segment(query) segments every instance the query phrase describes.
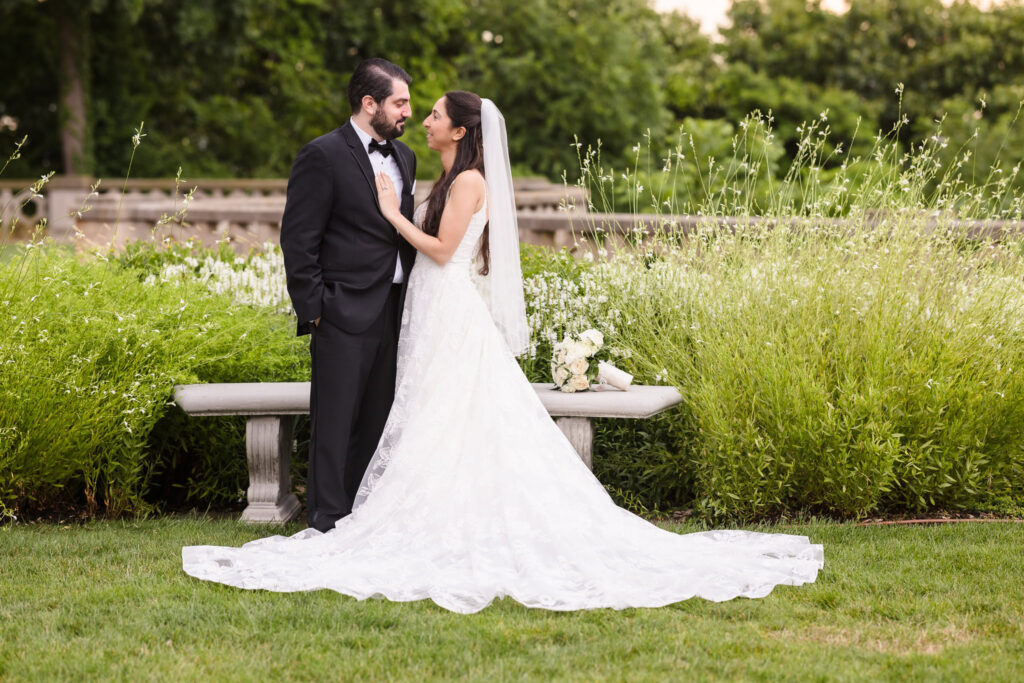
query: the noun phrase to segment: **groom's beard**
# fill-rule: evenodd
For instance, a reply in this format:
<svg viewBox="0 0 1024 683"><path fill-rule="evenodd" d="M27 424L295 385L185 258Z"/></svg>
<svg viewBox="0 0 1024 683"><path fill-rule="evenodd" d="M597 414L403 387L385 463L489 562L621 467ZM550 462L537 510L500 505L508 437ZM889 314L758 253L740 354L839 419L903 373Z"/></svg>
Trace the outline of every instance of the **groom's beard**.
<svg viewBox="0 0 1024 683"><path fill-rule="evenodd" d="M381 108L371 118L370 124L374 131L385 140L391 140L400 137L404 132L404 118L394 122L389 121L384 114Z"/></svg>

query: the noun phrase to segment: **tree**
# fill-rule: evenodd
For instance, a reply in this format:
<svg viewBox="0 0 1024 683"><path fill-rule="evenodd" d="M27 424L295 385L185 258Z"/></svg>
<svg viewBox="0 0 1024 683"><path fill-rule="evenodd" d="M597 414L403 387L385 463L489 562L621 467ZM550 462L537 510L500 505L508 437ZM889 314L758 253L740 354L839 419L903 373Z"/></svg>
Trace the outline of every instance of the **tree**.
<svg viewBox="0 0 1024 683"><path fill-rule="evenodd" d="M642 0L524 0L512 4L499 0L479 0L469 17L473 39L458 62L460 83L482 94L491 96L503 111L509 128L511 155L521 165L555 178L565 169L572 177L578 168L574 136L586 144L601 141L610 154L620 157L649 128L656 137L664 133L668 120L662 83L665 56L658 15Z"/></svg>
<svg viewBox="0 0 1024 683"><path fill-rule="evenodd" d="M60 48L58 81L60 90L58 110L60 119L60 132L64 174L91 174L94 166L91 151L90 123L88 110L90 74L89 64L90 44L89 18L90 4L71 0L50 0L46 7L53 13L57 42Z"/></svg>
<svg viewBox="0 0 1024 683"><path fill-rule="evenodd" d="M662 15L660 25L661 37L666 49L665 68L664 72L666 104L675 119L707 115L711 86L722 69L721 61L716 54L711 39L700 31L699 22L684 14L674 12Z"/></svg>
<svg viewBox="0 0 1024 683"><path fill-rule="evenodd" d="M283 177L302 143L343 123L350 114L344 91L350 72L362 58L384 55L413 74L413 116L404 138L418 153L422 177L436 176L439 162L427 149L419 121L447 89L469 89L494 99L506 114L514 163L520 172L539 172L554 178L577 169L574 135L586 144L602 141L604 160L619 166L632 157L631 146L649 131L657 145L670 138L682 119L739 122L750 110L773 111L779 138L793 155L798 123L828 109L833 133L848 139L860 118L861 140L891 127L904 115L927 124L949 110L971 109L979 95L1024 84L1024 5L1020 0L987 12L962 1L946 7L941 0L852 0L850 10L841 16L822 9L819 0L737 0L729 12L733 23L714 44L684 15L658 15L642 0L403 0L242 0L3 0L0 4L0 62L6 66L0 85L0 154L29 132L31 143L8 175L34 176L57 168L117 177L126 171L133 129L144 119L149 136L134 158L137 176L173 175L180 165L188 176ZM900 129L907 145L924 133L916 123ZM893 92L900 81L906 85L902 100Z"/></svg>
<svg viewBox="0 0 1024 683"><path fill-rule="evenodd" d="M4 75L0 82L0 158L6 159L16 141L29 134L29 144L23 149L21 159L13 163L6 172L7 177L36 177L46 171L58 169L61 163L57 99L58 91L54 86L58 67L53 16L32 0L12 0L7 3L0 3L0 25L3 29L0 41L0 64L4 64Z"/></svg>

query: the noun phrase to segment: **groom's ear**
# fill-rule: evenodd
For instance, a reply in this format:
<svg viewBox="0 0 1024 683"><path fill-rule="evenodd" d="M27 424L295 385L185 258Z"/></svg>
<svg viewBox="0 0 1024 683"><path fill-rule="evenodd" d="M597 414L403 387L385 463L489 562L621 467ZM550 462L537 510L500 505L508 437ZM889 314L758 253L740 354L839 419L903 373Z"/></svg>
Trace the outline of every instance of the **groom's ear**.
<svg viewBox="0 0 1024 683"><path fill-rule="evenodd" d="M364 95L361 101L362 109L371 115L375 113L378 104L371 95Z"/></svg>

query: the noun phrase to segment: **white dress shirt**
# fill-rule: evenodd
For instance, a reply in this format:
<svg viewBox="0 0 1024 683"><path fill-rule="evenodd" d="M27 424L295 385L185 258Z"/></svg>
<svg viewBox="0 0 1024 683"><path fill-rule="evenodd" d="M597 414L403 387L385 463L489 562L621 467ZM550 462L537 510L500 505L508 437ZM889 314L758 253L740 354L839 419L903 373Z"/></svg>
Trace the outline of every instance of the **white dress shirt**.
<svg viewBox="0 0 1024 683"><path fill-rule="evenodd" d="M369 154L368 149L369 144L374 138L357 124L354 119L350 119L352 126L360 140L363 152L367 155L373 169L374 176L383 171L389 176L394 184L397 196L401 199L404 186L397 160L397 149L388 157L378 153ZM396 262L396 266L393 283L401 283L405 280L400 257Z"/></svg>

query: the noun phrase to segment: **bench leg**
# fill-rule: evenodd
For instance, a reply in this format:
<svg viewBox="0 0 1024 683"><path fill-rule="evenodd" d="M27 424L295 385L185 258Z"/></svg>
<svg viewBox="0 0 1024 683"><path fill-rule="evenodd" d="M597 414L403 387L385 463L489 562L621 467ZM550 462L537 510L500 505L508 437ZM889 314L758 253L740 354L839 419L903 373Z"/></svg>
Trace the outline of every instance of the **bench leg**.
<svg viewBox="0 0 1024 683"><path fill-rule="evenodd" d="M593 427L589 418L577 417L556 417L555 421L557 425L565 435L588 468L592 469Z"/></svg>
<svg viewBox="0 0 1024 683"><path fill-rule="evenodd" d="M258 523L290 521L299 511L301 505L291 489L290 472L290 456L292 444L293 415L283 416L253 416L248 418L246 428L246 445L249 476L249 485L247 493L248 505L242 514L241 521Z"/></svg>

